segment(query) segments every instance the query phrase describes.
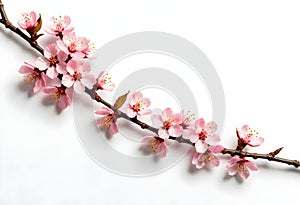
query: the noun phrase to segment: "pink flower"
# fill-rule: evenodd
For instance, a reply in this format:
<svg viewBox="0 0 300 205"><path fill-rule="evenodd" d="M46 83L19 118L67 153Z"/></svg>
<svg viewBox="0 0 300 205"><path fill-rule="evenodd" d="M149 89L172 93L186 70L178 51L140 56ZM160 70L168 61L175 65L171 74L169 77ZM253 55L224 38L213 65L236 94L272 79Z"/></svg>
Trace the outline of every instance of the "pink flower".
<svg viewBox="0 0 300 205"><path fill-rule="evenodd" d="M21 67L19 70L19 71L21 74L25 74L25 81L29 83L35 83L35 84L33 88L33 92L35 93L40 90L44 87L46 86L46 75L42 72L32 65L28 63L25 62L25 65L21 66Z"/></svg>
<svg viewBox="0 0 300 205"><path fill-rule="evenodd" d="M84 58L88 58L91 57L96 49L95 44L93 42L89 42L88 47L84 50L81 52L84 53Z"/></svg>
<svg viewBox="0 0 300 205"><path fill-rule="evenodd" d="M60 49L66 53L71 55L72 57L81 58L85 57L86 54L84 53L88 48L89 44L89 40L87 38L83 37L76 37L75 33L73 32L69 33L66 33L68 34L64 35L62 40L58 40L57 43L57 44Z"/></svg>
<svg viewBox="0 0 300 205"><path fill-rule="evenodd" d="M226 167L228 170L228 174L231 176L233 176L237 174L238 173L241 178L246 179L248 178L250 174L249 169L253 171L257 171L258 168L254 162L244 159L246 158L241 158L238 156L233 156L228 162L226 166Z"/></svg>
<svg viewBox="0 0 300 205"><path fill-rule="evenodd" d="M70 106L71 102L71 99L66 89L61 87L55 86L53 87L47 87L43 89L43 92L51 95L51 99L55 102L57 102L58 107L62 110Z"/></svg>
<svg viewBox="0 0 300 205"><path fill-rule="evenodd" d="M187 129L187 130L191 129L191 124L192 122L195 118L195 114L191 114L190 111L187 112L185 116L184 115L184 110L182 110L182 114L184 117L183 121L181 125L183 128L183 129Z"/></svg>
<svg viewBox="0 0 300 205"><path fill-rule="evenodd" d="M218 145L214 146L209 146L209 147L205 153L200 153L196 152L193 157L192 162L192 164L196 166L197 169L201 169L202 167L207 166L211 168L219 166L220 162L220 159L214 154L221 153L224 148L222 146Z"/></svg>
<svg viewBox="0 0 300 205"><path fill-rule="evenodd" d="M44 50L44 56L42 57L38 57L36 61L37 66L38 66L41 71L47 70L46 73L51 79L55 79L53 78L57 77L58 73L63 74L67 73L66 72L66 64L65 62L68 56L67 55L67 54L60 50L59 49L56 44L49 44Z"/></svg>
<svg viewBox="0 0 300 205"><path fill-rule="evenodd" d="M29 13L22 13L19 20L18 19L18 23L19 27L25 30L28 30L33 28L37 26L38 22L37 21L37 17L35 12L33 11Z"/></svg>
<svg viewBox="0 0 300 205"><path fill-rule="evenodd" d="M47 27L45 29L46 32L52 35L54 35L62 37L66 34L71 32L75 29L73 27L69 27L71 20L69 16L60 16L56 17L52 16L50 20L50 25Z"/></svg>
<svg viewBox="0 0 300 205"><path fill-rule="evenodd" d="M183 129L181 125L183 121L183 117L182 113L177 113L173 114L173 112L171 108L167 108L162 112L162 116L160 115L153 115L152 118L152 122L154 126L159 127L158 134L160 138L165 139L169 138L169 136L176 137L178 137L182 135L183 131Z"/></svg>
<svg viewBox="0 0 300 205"><path fill-rule="evenodd" d="M240 131L236 130L237 131L237 135L239 139L244 145L248 145L252 147L256 147L260 145L264 142L264 138L260 137L258 137L258 132L255 130L250 129L248 125L244 125L241 129Z"/></svg>
<svg viewBox="0 0 300 205"><path fill-rule="evenodd" d="M161 158L165 157L167 154L167 152L168 150L164 139L161 138L156 135L152 136L145 136L142 140L142 142L146 142L157 155Z"/></svg>
<svg viewBox="0 0 300 205"><path fill-rule="evenodd" d="M97 84L99 89L101 90L112 91L114 89L115 85L112 81L110 76L106 73L103 70L99 75L97 79Z"/></svg>
<svg viewBox="0 0 300 205"><path fill-rule="evenodd" d="M127 115L131 118L138 116L150 114L151 112L151 110L149 108L149 107L151 103L149 98L144 98L142 93L139 91L133 94L130 99L129 102L127 109Z"/></svg>
<svg viewBox="0 0 300 205"><path fill-rule="evenodd" d="M217 124L214 122L208 122L206 125L203 118L199 118L201 119L196 120L194 125L194 129L190 129L188 136L191 142L195 143L195 147L197 152L200 153L205 153L208 148L209 145L213 146L214 145L218 144L220 141L220 136L215 133L217 129Z"/></svg>
<svg viewBox="0 0 300 205"><path fill-rule="evenodd" d="M114 113L114 111L106 107L103 107L99 109L101 110L96 111L95 114L104 116L97 120L97 123L98 127L103 128L108 128L109 133L111 136L118 133L118 127L116 123L117 122L117 118Z"/></svg>
<svg viewBox="0 0 300 205"><path fill-rule="evenodd" d="M67 68L68 74L63 75L62 80L62 84L67 87L69 88L74 85L74 89L76 93L81 94L85 91L85 86L90 89L91 89L96 82L96 81L95 77L91 74L89 73L91 69L89 64L87 63L82 62L78 62L72 59L67 64Z"/></svg>

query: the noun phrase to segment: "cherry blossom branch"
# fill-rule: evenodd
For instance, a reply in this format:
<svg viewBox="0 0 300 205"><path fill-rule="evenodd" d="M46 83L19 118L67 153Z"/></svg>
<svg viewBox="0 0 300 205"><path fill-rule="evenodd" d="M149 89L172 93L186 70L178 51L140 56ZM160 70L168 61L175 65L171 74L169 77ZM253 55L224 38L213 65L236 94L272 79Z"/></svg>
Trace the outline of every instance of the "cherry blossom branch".
<svg viewBox="0 0 300 205"><path fill-rule="evenodd" d="M44 51L42 47L38 45L37 41L35 39L31 38L28 36L22 31L17 27L12 24L9 20L7 16L4 7L4 3L3 5L2 0L0 0L0 12L1 16L0 23L4 25L7 28L18 35L26 41L36 50L40 53L43 54Z"/></svg>
<svg viewBox="0 0 300 205"><path fill-rule="evenodd" d="M110 120L116 118L122 118L141 127L152 132L156 135L150 138L145 136L155 152L159 152L161 145L166 146L163 142L167 139L194 146L196 150L192 163L196 165L197 168L201 168L207 163L213 166L218 166L218 159L214 154L232 155L227 165L229 175L234 175L238 172L245 180L249 175L248 168L254 171L257 170L256 164L244 158L261 159L282 163L293 166L296 168L300 167L300 162L297 160L291 160L283 158L277 156L283 148L276 149L276 150L267 154L251 153L243 150L247 145L253 147L259 146L263 142L263 138L257 136L257 131L253 131L245 124L240 131L236 130L238 144L236 149L231 149L225 148L220 145L209 144L205 142L206 138L210 137L218 143L220 140L219 136L215 133L217 126L214 122L205 123L203 118L198 119L195 123L195 127L198 126L191 135L196 135L196 138L190 136L188 139L184 138L181 130L180 134L174 134L178 131L173 130L174 135L170 134L162 137L159 129L145 123L137 118L137 115L133 116L130 114L120 111L119 108L125 103L128 93L119 97L114 105L110 104L98 95L96 91L100 88L98 83L93 82L87 87L85 84L82 91L87 94L94 100L104 105L109 108L114 116L109 118ZM76 80L81 79L82 75L76 72L80 69L76 61L72 59L72 55L76 55L76 52L69 55L61 54L60 58L63 58L62 63L68 64L73 70L53 75L63 82L61 86L49 87L44 89L44 93L53 93L54 99L61 102L61 110L69 106L71 100L67 93L67 89L71 87ZM43 55L45 50L38 44L37 39L43 34L37 34L42 25L41 16L36 22L33 27L24 28L30 36L26 35L23 31L13 25L9 20L6 14L2 0L0 0L0 12L1 16L0 23L18 35L26 41L36 50ZM47 69L41 70L33 66L27 64L20 69L26 70L31 69L35 80L39 79L41 85L45 74L49 75ZM174 119L181 116L181 124L176 124L177 128L188 129L189 125L184 124L183 114L176 113L167 117L175 118L166 122L167 126L172 126ZM50 63L51 66L59 64L57 55L55 58L51 58ZM88 50L79 52L80 57L87 58L88 54ZM63 41L63 31L59 31L56 35ZM170 108L166 108L165 112L172 112ZM69 32L73 30L72 27L65 30ZM162 127L168 132L169 127ZM66 16L64 22L70 21ZM164 151L163 158L167 150L165 146ZM106 129L112 124L106 124ZM71 76L69 72L75 72ZM19 25L24 29L22 25L18 22ZM64 43L61 40L60 45Z"/></svg>

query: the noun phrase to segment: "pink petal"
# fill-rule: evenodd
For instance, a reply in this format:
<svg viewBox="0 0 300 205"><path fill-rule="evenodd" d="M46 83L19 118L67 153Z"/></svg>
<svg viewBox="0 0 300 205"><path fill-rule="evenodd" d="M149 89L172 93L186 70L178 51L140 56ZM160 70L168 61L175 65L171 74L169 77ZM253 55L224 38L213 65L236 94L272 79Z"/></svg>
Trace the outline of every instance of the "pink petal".
<svg viewBox="0 0 300 205"><path fill-rule="evenodd" d="M78 94L83 94L85 90L85 86L81 83L83 82L77 81L74 83L74 91Z"/></svg>
<svg viewBox="0 0 300 205"><path fill-rule="evenodd" d="M62 79L62 84L68 88L69 88L73 85L75 81L74 82L73 76L69 75L64 75Z"/></svg>
<svg viewBox="0 0 300 205"><path fill-rule="evenodd" d="M35 68L27 65L24 65L20 67L19 72L22 74L33 73L33 69Z"/></svg>
<svg viewBox="0 0 300 205"><path fill-rule="evenodd" d="M233 166L237 164L237 162L241 161L241 158L239 156L235 156L231 158L228 162L226 166L226 168L232 167Z"/></svg>
<svg viewBox="0 0 300 205"><path fill-rule="evenodd" d="M117 134L119 132L118 127L116 123L112 123L109 128L109 133L111 136Z"/></svg>
<svg viewBox="0 0 300 205"><path fill-rule="evenodd" d="M149 107L151 104L151 102L149 98L144 98L144 102L147 107Z"/></svg>
<svg viewBox="0 0 300 205"><path fill-rule="evenodd" d="M239 165L235 164L234 165L228 168L228 175L233 176L237 174L238 170L238 166Z"/></svg>
<svg viewBox="0 0 300 205"><path fill-rule="evenodd" d="M212 160L210 162L212 166L217 167L218 167L220 163L220 159L215 155L211 154Z"/></svg>
<svg viewBox="0 0 300 205"><path fill-rule="evenodd" d="M178 125L182 124L183 120L183 116L182 113L177 113L173 115L174 124L177 125Z"/></svg>
<svg viewBox="0 0 300 205"><path fill-rule="evenodd" d="M67 45L61 40L59 40L55 43L57 43L57 45L59 48L60 49L64 52L68 54L69 52Z"/></svg>
<svg viewBox="0 0 300 205"><path fill-rule="evenodd" d="M241 170L238 172L240 177L244 179L247 179L250 175L250 173L248 169L244 169L244 171L241 171Z"/></svg>
<svg viewBox="0 0 300 205"><path fill-rule="evenodd" d="M69 96L67 95L61 95L60 99L57 104L58 104L58 106L61 110L65 109L70 106L71 102L71 100Z"/></svg>
<svg viewBox="0 0 300 205"><path fill-rule="evenodd" d="M60 50L57 54L57 58L60 63L65 62L68 56L65 52L61 50L61 52Z"/></svg>
<svg viewBox="0 0 300 205"><path fill-rule="evenodd" d="M182 135L183 131L183 130L182 126L178 125L174 125L176 126L171 126L168 130L169 135L174 137L178 137Z"/></svg>
<svg viewBox="0 0 300 205"><path fill-rule="evenodd" d="M66 65L66 63L64 62L60 63L59 62L56 66L56 71L61 74L67 74Z"/></svg>
<svg viewBox="0 0 300 205"><path fill-rule="evenodd" d="M154 139L156 136L145 136L144 138L143 136L142 142L147 142Z"/></svg>
<svg viewBox="0 0 300 205"><path fill-rule="evenodd" d="M163 125L162 116L160 115L153 115L151 118L153 126L159 128L157 127L162 127Z"/></svg>
<svg viewBox="0 0 300 205"><path fill-rule="evenodd" d="M51 94L57 92L57 88L55 87L47 87L43 89L43 92L47 94Z"/></svg>
<svg viewBox="0 0 300 205"><path fill-rule="evenodd" d="M195 145L196 151L199 153L205 153L208 148L208 145L205 143L204 143L200 140L196 142Z"/></svg>
<svg viewBox="0 0 300 205"><path fill-rule="evenodd" d="M249 169L253 171L257 171L258 170L257 166L254 162L250 161L246 161L248 162L245 162L245 166L249 168Z"/></svg>
<svg viewBox="0 0 300 205"><path fill-rule="evenodd" d="M44 50L44 56L48 59L50 59L52 57L57 56L58 50L59 52L57 45L55 44L51 44L47 46Z"/></svg>
<svg viewBox="0 0 300 205"><path fill-rule="evenodd" d="M217 124L216 123L212 121L213 122L208 122L205 126L205 130L207 130L209 132L214 133L217 129Z"/></svg>
<svg viewBox="0 0 300 205"><path fill-rule="evenodd" d="M85 73L87 74L83 74L82 77L81 81L87 88L92 89L92 88L96 82L96 81L95 77L91 74Z"/></svg>
<svg viewBox="0 0 300 205"><path fill-rule="evenodd" d="M219 135L215 134L213 135L208 135L208 136L205 141L206 141L207 144L211 145L215 145L219 143L220 142L220 138Z"/></svg>
<svg viewBox="0 0 300 205"><path fill-rule="evenodd" d="M169 119L172 119L173 117L173 112L171 108L166 108L162 113L162 120L163 122Z"/></svg>
<svg viewBox="0 0 300 205"><path fill-rule="evenodd" d="M248 145L254 147L260 146L264 141L264 138L260 137L255 137L251 138L250 143L249 141Z"/></svg>
<svg viewBox="0 0 300 205"><path fill-rule="evenodd" d="M35 83L35 85L33 89L34 94L35 93L40 90L43 86L42 87L43 83L41 79L37 79Z"/></svg>
<svg viewBox="0 0 300 205"><path fill-rule="evenodd" d="M205 123L204 118L199 118L201 119L197 119L195 122L195 125L194 123L196 133L201 133L202 129L204 129Z"/></svg>
<svg viewBox="0 0 300 205"><path fill-rule="evenodd" d="M49 60L44 57L39 57L35 60L37 61L35 62L39 70L42 71L46 70L49 66L50 64L49 65Z"/></svg>
<svg viewBox="0 0 300 205"><path fill-rule="evenodd" d="M191 129L190 131L189 129L188 138L192 143L193 143L197 142L199 139L199 135L194 131L196 130Z"/></svg>
<svg viewBox="0 0 300 205"><path fill-rule="evenodd" d="M67 67L66 67L68 72L72 75L79 70L78 64L76 60L73 59L71 60L67 63Z"/></svg>
<svg viewBox="0 0 300 205"><path fill-rule="evenodd" d="M221 153L224 149L224 147L220 145L215 145L217 146L211 146L208 148L211 152L216 153L214 154Z"/></svg>
<svg viewBox="0 0 300 205"><path fill-rule="evenodd" d="M101 107L100 109L95 112L95 114L100 115L106 115L113 114L113 111L110 109L106 107Z"/></svg>
<svg viewBox="0 0 300 205"><path fill-rule="evenodd" d="M128 107L127 110L126 114L131 118L135 117L137 114L134 110Z"/></svg>
<svg viewBox="0 0 300 205"><path fill-rule="evenodd" d="M192 162L193 165L197 164L198 159L199 161L200 155L200 154L196 152L193 157Z"/></svg>
<svg viewBox="0 0 300 205"><path fill-rule="evenodd" d="M169 134L168 134L167 130L160 128L159 127L158 133L159 137L163 139L168 139L169 138Z"/></svg>
<svg viewBox="0 0 300 205"><path fill-rule="evenodd" d="M165 143L166 142L162 142L158 147L157 151L157 155L161 158L162 158L166 157L167 153L167 147Z"/></svg>
<svg viewBox="0 0 300 205"><path fill-rule="evenodd" d="M56 71L54 67L51 67L47 69L46 74L49 78L53 79L57 77L58 73Z"/></svg>

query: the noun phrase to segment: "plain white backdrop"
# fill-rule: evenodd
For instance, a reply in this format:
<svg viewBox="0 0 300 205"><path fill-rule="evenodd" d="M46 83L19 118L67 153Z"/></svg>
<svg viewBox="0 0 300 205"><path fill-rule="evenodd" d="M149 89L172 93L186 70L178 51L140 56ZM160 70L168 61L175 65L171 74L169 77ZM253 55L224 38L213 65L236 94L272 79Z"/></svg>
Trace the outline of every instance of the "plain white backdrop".
<svg viewBox="0 0 300 205"><path fill-rule="evenodd" d="M283 145L284 148L280 156L293 159L300 159L298 130L300 110L299 82L300 52L299 1L254 0L250 1L238 0L184 1L158 0L146 1L136 0L122 1L118 0L106 1L61 1L55 0L49 1L31 0L25 1L3 0L10 21L16 23L21 12L33 10L42 14L45 23L51 16L70 15L79 36L86 36L93 40L98 47L120 36L140 31L161 31L176 34L194 43L208 56L218 73L223 85L226 99L226 118L225 127L222 133L222 145L234 146L234 129L247 123L260 131L261 136L265 138L265 144L253 151L262 152L270 152ZM24 41L0 25L0 91L1 95L0 102L0 204L7 205L47 205L60 204L64 205L103 204L194 204L198 203L213 204L219 203L226 204L240 203L247 204L297 203L299 199L300 171L284 165L258 161L259 171L252 174L247 181L241 182L235 178L226 177L226 157L218 168L210 171L204 170L193 172L189 170L191 157L187 156L175 166L163 173L149 177L139 178L119 176L100 167L86 155L78 139L74 128L72 108L57 116L54 107L44 105L42 95L29 98L23 87L22 78L17 71L24 61L33 62L38 55Z"/></svg>

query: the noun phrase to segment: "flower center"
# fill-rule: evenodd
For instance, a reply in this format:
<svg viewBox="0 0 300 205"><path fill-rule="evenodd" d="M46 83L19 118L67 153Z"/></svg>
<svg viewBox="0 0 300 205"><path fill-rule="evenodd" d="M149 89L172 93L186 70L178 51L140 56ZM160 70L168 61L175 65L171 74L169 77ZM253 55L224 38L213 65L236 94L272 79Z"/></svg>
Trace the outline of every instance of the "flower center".
<svg viewBox="0 0 300 205"><path fill-rule="evenodd" d="M58 60L57 56L52 56L49 58L50 68L52 66L56 66L57 62L58 64Z"/></svg>
<svg viewBox="0 0 300 205"><path fill-rule="evenodd" d="M238 163L238 170L242 172L244 172L246 169L245 165L243 164L245 163Z"/></svg>
<svg viewBox="0 0 300 205"><path fill-rule="evenodd" d="M164 122L164 126L166 130L167 128L167 130L172 126L173 120L169 118L169 119Z"/></svg>
<svg viewBox="0 0 300 205"><path fill-rule="evenodd" d="M149 141L149 144L154 152L157 152L158 150L159 145L163 142L164 142L164 140L158 137L155 137L155 138Z"/></svg>
<svg viewBox="0 0 300 205"><path fill-rule="evenodd" d="M104 117L102 122L102 126L105 128L109 128L113 122L114 120L112 114L108 114L110 115Z"/></svg>
<svg viewBox="0 0 300 205"><path fill-rule="evenodd" d="M77 72L75 72L73 76L73 79L76 81L81 79L82 77L81 73Z"/></svg>
<svg viewBox="0 0 300 205"><path fill-rule="evenodd" d="M199 139L203 141L207 138L207 134L206 130L202 129L202 130L198 135Z"/></svg>

